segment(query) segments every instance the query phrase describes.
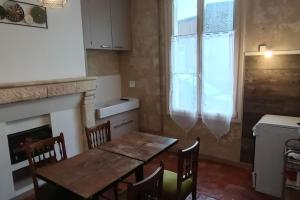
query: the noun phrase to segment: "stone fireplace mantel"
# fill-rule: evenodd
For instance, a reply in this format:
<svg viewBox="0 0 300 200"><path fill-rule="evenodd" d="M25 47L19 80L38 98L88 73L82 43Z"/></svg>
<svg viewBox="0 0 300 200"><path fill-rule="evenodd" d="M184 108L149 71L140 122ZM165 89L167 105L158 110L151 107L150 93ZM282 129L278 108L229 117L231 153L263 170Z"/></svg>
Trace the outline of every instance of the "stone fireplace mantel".
<svg viewBox="0 0 300 200"><path fill-rule="evenodd" d="M82 94L81 114L83 125L89 127L95 125L95 113L94 109L95 105L96 77L81 77L79 78L57 79L53 80L37 81L26 82L8 83L0 84L0 106L5 106L5 104L9 104L21 102L38 100L66 95L77 94Z"/></svg>

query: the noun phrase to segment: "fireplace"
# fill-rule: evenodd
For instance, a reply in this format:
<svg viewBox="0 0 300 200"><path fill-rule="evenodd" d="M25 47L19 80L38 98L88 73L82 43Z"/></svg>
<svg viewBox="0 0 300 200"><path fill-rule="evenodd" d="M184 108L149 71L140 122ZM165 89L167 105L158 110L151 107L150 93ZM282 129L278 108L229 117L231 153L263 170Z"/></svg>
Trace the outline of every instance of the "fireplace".
<svg viewBox="0 0 300 200"><path fill-rule="evenodd" d="M33 142L53 137L52 136L52 130L49 124L45 126L43 126L28 130L8 135L7 137L8 139L9 150L11 162L11 164L16 164L26 160L26 155L22 146L23 143L28 142Z"/></svg>
<svg viewBox="0 0 300 200"><path fill-rule="evenodd" d="M0 84L0 155L1 159L0 170L0 175L1 179L6 181L0 181L0 199L12 199L17 196L32 189L33 187L31 175L24 151L20 148L20 144L26 140L40 140L49 137L54 137L63 131L66 141L67 154L71 157L76 155L86 149L86 144L82 139L82 128L86 126L91 128L95 123L95 114L94 105L96 82L95 78L81 77L83 78L76 78L16 83ZM42 180L39 184L43 184Z"/></svg>

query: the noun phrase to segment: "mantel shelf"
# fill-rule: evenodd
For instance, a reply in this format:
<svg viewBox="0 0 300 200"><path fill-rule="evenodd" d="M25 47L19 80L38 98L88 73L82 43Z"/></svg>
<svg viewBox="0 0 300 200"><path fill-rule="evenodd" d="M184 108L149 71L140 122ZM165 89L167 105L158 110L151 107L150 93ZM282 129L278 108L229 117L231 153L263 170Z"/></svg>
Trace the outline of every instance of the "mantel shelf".
<svg viewBox="0 0 300 200"><path fill-rule="evenodd" d="M94 91L96 88L96 77L82 77L78 78L58 79L53 80L39 81L8 83L0 84L0 105L5 104L21 102L41 99L65 95L81 93L90 91Z"/></svg>
<svg viewBox="0 0 300 200"><path fill-rule="evenodd" d="M4 89L21 87L32 86L45 85L63 83L77 82L84 81L92 81L97 79L97 77L77 77L75 78L55 79L49 80L28 81L24 82L20 82L4 83L0 83L0 89Z"/></svg>

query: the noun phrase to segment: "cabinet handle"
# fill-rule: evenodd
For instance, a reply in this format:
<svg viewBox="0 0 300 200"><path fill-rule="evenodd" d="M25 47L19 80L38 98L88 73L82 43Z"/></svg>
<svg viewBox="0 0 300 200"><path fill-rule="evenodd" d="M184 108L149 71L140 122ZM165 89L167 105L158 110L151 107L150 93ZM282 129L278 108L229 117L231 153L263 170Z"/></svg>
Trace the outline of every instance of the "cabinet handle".
<svg viewBox="0 0 300 200"><path fill-rule="evenodd" d="M125 48L122 46L114 46L114 48L121 49Z"/></svg>
<svg viewBox="0 0 300 200"><path fill-rule="evenodd" d="M101 45L101 48L110 48L112 46L106 45Z"/></svg>

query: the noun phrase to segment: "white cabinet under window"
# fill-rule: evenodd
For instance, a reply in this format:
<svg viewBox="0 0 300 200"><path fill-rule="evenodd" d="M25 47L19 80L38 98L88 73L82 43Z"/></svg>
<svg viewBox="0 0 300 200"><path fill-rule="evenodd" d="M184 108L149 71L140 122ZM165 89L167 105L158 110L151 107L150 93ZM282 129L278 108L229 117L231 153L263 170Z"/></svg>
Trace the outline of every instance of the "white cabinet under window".
<svg viewBox="0 0 300 200"><path fill-rule="evenodd" d="M85 47L88 49L119 50L129 50L131 46L130 21L130 4L129 0L82 0L82 11L83 21L84 35Z"/></svg>

